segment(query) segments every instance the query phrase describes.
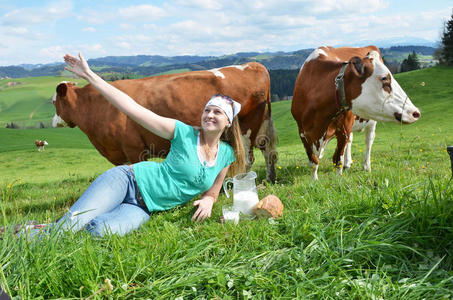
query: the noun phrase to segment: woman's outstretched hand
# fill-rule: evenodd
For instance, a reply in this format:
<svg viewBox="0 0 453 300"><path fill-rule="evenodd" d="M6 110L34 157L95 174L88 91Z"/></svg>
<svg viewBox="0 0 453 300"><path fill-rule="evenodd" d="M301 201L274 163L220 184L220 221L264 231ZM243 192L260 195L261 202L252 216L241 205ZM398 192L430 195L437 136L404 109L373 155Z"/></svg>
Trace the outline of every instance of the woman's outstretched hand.
<svg viewBox="0 0 453 300"><path fill-rule="evenodd" d="M91 71L89 67L87 62L80 52L79 53L79 59L71 55L67 54L64 57L65 63L71 67L65 67L65 69L75 74L80 77L86 79Z"/></svg>
<svg viewBox="0 0 453 300"><path fill-rule="evenodd" d="M198 206L198 208L194 214L191 221L195 221L199 222L205 220L205 219L210 217L211 215L213 204L216 200L212 197L210 196L206 196L201 199L196 201L195 200L193 206Z"/></svg>

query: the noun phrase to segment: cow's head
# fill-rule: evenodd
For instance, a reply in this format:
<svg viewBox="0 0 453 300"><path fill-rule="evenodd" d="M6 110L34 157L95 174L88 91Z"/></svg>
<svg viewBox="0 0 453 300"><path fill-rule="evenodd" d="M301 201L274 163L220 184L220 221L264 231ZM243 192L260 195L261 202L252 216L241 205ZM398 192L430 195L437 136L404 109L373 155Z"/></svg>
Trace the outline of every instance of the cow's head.
<svg viewBox="0 0 453 300"><path fill-rule="evenodd" d="M52 101L56 109L56 113L52 121L52 127L63 127L68 126L72 128L76 126L71 120L71 113L72 109L70 109L71 105L69 98L70 91L76 84L69 82L62 82L56 87L56 92L53 97Z"/></svg>
<svg viewBox="0 0 453 300"><path fill-rule="evenodd" d="M408 124L417 121L420 117L420 111L413 104L409 98L394 78L389 70L382 61L378 52L372 51L364 58L354 57L349 60L349 66L346 71L345 76L345 81L348 80L351 84L346 92L351 95L352 101L352 112L360 117L380 121L384 121L402 123Z"/></svg>

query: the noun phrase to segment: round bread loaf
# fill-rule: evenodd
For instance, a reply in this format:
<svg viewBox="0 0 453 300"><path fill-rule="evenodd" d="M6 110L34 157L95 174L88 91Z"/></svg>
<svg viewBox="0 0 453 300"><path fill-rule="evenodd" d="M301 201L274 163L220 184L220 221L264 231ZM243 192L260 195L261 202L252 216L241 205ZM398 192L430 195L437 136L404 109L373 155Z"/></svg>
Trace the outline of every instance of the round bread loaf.
<svg viewBox="0 0 453 300"><path fill-rule="evenodd" d="M271 217L275 219L283 215L283 211L284 207L282 203L278 197L274 195L268 195L262 199L256 204L254 208L254 212L257 217L262 217L269 218Z"/></svg>

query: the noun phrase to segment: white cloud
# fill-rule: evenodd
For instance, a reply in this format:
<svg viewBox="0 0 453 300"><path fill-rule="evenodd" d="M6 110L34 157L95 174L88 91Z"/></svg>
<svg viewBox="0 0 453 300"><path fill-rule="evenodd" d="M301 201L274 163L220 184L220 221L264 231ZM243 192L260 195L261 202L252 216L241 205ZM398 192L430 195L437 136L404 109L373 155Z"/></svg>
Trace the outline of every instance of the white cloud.
<svg viewBox="0 0 453 300"><path fill-rule="evenodd" d="M132 6L118 9L118 16L125 19L130 20L134 20L136 21L140 19L146 20L155 19L161 18L167 16L165 10L159 7L151 5L145 5Z"/></svg>
<svg viewBox="0 0 453 300"><path fill-rule="evenodd" d="M10 27L12 28L8 28L10 29L6 31L10 32L8 33L22 35L30 33L29 32L29 30L27 28L23 27Z"/></svg>
<svg viewBox="0 0 453 300"><path fill-rule="evenodd" d="M84 32L96 32L96 29L93 27L86 27L81 30Z"/></svg>
<svg viewBox="0 0 453 300"><path fill-rule="evenodd" d="M155 24L143 24L142 27L143 29L148 30L155 30L159 29L159 26Z"/></svg>
<svg viewBox="0 0 453 300"><path fill-rule="evenodd" d="M14 38L21 44L22 39L25 43L25 40L29 41L46 39L47 37L46 35L39 32L31 31L28 28L24 27L13 27L5 26L3 29L3 34L10 37Z"/></svg>
<svg viewBox="0 0 453 300"><path fill-rule="evenodd" d="M175 3L179 6L184 6L198 9L207 10L220 10L226 7L221 3L223 1L207 0L176 0ZM223 2L227 2L229 1L225 1Z"/></svg>
<svg viewBox="0 0 453 300"><path fill-rule="evenodd" d="M116 45L117 46L120 48L125 49L131 49L131 44L127 42L123 41L121 42L117 42Z"/></svg>
<svg viewBox="0 0 453 300"><path fill-rule="evenodd" d="M340 1L334 0L318 0L316 1L308 1L307 9L309 13L319 14L332 13L350 14L359 13L369 13L384 9L388 7L389 5L388 1L380 0L344 0Z"/></svg>
<svg viewBox="0 0 453 300"><path fill-rule="evenodd" d="M79 14L77 16L77 20L91 24L106 24L110 22L119 23L124 24L122 25L128 24L131 26L136 26L130 23L157 20L169 15L163 8L151 5L137 5L139 6L117 7L111 7L103 9L101 14L98 9L86 8Z"/></svg>
<svg viewBox="0 0 453 300"><path fill-rule="evenodd" d="M39 50L39 55L42 57L49 57L53 58L57 60L57 58L62 59L62 57L66 54L64 50L61 46L50 46L52 47L43 48Z"/></svg>
<svg viewBox="0 0 453 300"><path fill-rule="evenodd" d="M4 14L1 19L1 23L5 26L21 26L29 24L41 24L45 23L47 24L52 23L58 20L69 16L72 10L72 4L67 1L62 1L57 4L51 3L45 6L37 8L24 8L12 10Z"/></svg>
<svg viewBox="0 0 453 300"><path fill-rule="evenodd" d="M136 26L132 24L126 23L121 23L120 26L121 29L126 30L132 30L136 29Z"/></svg>
<svg viewBox="0 0 453 300"><path fill-rule="evenodd" d="M83 23L94 24L98 25L99 24L103 24L107 23L113 19L114 19L114 15L113 12L106 10L108 11L102 11L102 15L100 15L99 11L93 9L85 8L76 17L77 20Z"/></svg>

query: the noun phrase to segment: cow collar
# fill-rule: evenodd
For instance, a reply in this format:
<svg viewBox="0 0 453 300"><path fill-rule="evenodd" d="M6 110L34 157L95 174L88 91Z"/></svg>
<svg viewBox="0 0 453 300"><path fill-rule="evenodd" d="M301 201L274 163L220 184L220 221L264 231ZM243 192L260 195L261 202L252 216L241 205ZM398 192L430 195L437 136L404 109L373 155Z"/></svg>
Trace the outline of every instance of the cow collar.
<svg viewBox="0 0 453 300"><path fill-rule="evenodd" d="M343 64L338 74L335 79L336 95L337 104L339 108L337 115L343 112L345 112L351 109L347 102L345 94L344 81L344 75L347 65L348 67L348 62L343 62Z"/></svg>

